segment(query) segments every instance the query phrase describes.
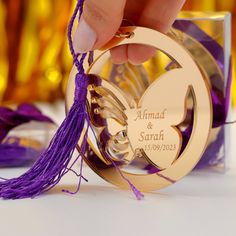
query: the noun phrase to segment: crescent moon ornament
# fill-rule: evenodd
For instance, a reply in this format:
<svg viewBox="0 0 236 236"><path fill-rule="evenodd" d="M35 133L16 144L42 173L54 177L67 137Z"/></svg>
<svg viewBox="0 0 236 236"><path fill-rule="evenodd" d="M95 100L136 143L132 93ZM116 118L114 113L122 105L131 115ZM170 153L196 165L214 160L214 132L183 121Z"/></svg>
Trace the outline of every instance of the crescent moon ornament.
<svg viewBox="0 0 236 236"><path fill-rule="evenodd" d="M90 119L90 127L88 133L88 149L84 157L85 161L96 173L107 181L121 188L129 188L128 184L116 171L112 161L118 165L123 175L127 178L141 191L153 191L171 185L189 173L197 164L205 150L212 125L212 104L209 86L205 75L201 68L186 49L171 37L147 28L146 27L122 27L114 38L103 49L94 52L94 61L92 65L87 65L86 71L90 78L87 99L87 109ZM128 64L116 66L115 75L106 78L101 75L101 69L110 57L109 50L115 47L128 44L141 44L154 47L173 60L177 67L164 73L152 82L142 66L133 66ZM191 136L184 150L182 150L183 143L182 132L180 125L186 120L188 97L191 97L194 115L193 119ZM76 71L73 67L68 84L66 96L67 110L73 105L74 81ZM155 171L149 172L150 165ZM80 150L80 141L77 148Z"/></svg>

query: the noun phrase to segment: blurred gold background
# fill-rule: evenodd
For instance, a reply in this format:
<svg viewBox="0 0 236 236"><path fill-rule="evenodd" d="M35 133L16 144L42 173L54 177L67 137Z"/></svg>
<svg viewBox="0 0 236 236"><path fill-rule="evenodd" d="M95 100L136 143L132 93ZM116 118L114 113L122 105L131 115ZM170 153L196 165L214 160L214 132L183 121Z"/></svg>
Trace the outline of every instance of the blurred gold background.
<svg viewBox="0 0 236 236"><path fill-rule="evenodd" d="M73 6L74 0L0 0L0 33L1 37L0 48L0 103L14 103L38 101L53 101L59 98L63 97L63 93L66 79L71 68L72 61L68 49L66 35L66 30L68 22ZM234 56L236 52L236 0L187 0L184 9L198 11L231 11L233 14L233 34ZM236 84L233 89L235 92L234 101L236 105Z"/></svg>
<svg viewBox="0 0 236 236"><path fill-rule="evenodd" d="M0 33L1 37L0 50L0 100L9 103L18 103L26 101L29 102L37 100L44 101L52 101L62 96L63 86L63 82L67 76L71 68L71 58L69 54L67 46L66 31L68 21L72 8L71 0L0 0Z"/></svg>

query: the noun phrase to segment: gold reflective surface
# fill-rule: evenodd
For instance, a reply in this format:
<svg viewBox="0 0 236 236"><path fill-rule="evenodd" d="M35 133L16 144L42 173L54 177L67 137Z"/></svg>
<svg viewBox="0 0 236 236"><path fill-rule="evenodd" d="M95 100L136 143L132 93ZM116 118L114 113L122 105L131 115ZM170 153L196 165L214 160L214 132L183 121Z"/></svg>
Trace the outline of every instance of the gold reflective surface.
<svg viewBox="0 0 236 236"><path fill-rule="evenodd" d="M212 123L212 107L208 84L205 78L207 73L195 63L190 53L177 42L170 37L150 29L140 27L122 28L122 33L133 32L133 36L125 39L116 38L108 44L106 51L95 51L95 62L86 70L90 77L89 84L87 107L91 123L88 140L89 148L84 158L89 166L104 179L122 188L128 188L127 183L121 177L112 164L111 160L115 161L125 176L139 189L143 191L148 191L165 187L176 182L190 172L198 162L206 147ZM173 68L153 78L146 73L144 65L134 66L128 64L117 66L111 66L114 70L108 78L102 77L101 68L106 64L110 57L108 49L112 47L125 44L144 44L154 47L171 59ZM191 136L185 149L181 151L182 141L181 124L186 120L188 103L190 96L194 112L193 127ZM67 110L73 104L75 67L71 74L67 91ZM149 170L154 168L155 172Z"/></svg>

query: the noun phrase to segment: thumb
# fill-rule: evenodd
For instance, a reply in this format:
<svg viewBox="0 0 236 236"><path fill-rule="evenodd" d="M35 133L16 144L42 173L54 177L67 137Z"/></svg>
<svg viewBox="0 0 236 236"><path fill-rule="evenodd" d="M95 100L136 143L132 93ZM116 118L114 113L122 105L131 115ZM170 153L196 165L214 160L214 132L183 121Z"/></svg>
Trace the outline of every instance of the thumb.
<svg viewBox="0 0 236 236"><path fill-rule="evenodd" d="M82 17L75 34L74 39L74 48L77 53L84 53L101 47L111 40L119 28L121 24L123 18L123 14L126 2L126 0L118 0L114 1L108 0L85 0L84 4Z"/></svg>

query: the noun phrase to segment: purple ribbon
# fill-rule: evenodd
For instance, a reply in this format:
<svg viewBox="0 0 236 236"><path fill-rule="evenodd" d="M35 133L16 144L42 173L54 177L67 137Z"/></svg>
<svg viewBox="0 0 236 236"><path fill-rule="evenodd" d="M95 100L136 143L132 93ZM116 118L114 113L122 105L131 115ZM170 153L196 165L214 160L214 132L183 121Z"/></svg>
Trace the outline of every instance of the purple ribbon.
<svg viewBox="0 0 236 236"><path fill-rule="evenodd" d="M8 133L13 129L23 124L33 121L45 122L54 123L50 118L42 114L40 110L34 106L29 104L22 104L17 107L16 111L9 108L4 107L0 107L0 167L19 167L31 165L36 159L40 154L42 150L37 150L30 147L25 147L20 145L19 138L15 138L16 142L10 143L6 138Z"/></svg>

